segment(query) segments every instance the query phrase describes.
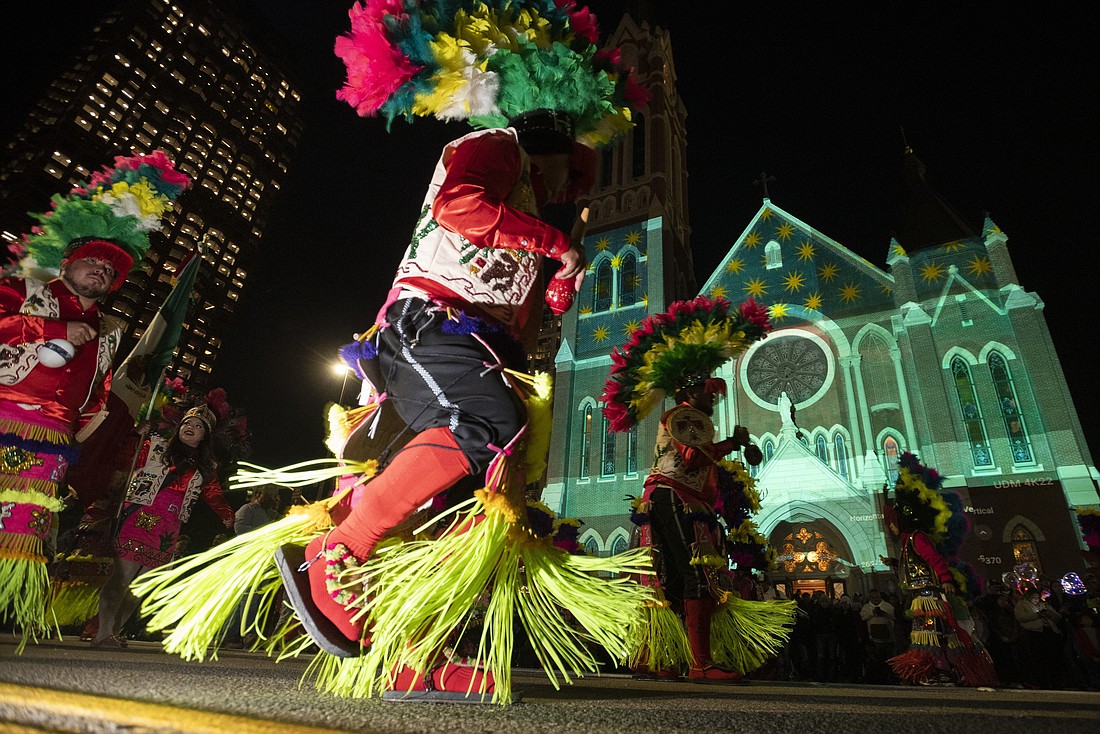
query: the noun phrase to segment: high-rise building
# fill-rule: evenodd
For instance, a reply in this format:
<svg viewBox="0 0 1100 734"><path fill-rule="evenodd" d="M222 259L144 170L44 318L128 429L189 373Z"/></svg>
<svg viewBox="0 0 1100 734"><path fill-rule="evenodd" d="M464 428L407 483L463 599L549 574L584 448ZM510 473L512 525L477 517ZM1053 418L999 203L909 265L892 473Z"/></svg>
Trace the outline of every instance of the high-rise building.
<svg viewBox="0 0 1100 734"><path fill-rule="evenodd" d="M27 211L47 211L50 196L65 191L117 157L163 149L194 182L165 217L163 230L151 237L152 246L143 265L136 266L124 286L105 301L105 311L122 319L128 327L119 354L126 354L146 328L170 290L182 261L201 241L203 257L193 299L170 371L197 388L205 385L260 249L265 224L284 179L302 130L300 85L289 75L288 64L263 45L253 17L246 23L238 3L207 0L121 0L95 25L89 41L43 95L6 149L0 173L0 220L8 229L0 235L12 241L32 225Z"/></svg>

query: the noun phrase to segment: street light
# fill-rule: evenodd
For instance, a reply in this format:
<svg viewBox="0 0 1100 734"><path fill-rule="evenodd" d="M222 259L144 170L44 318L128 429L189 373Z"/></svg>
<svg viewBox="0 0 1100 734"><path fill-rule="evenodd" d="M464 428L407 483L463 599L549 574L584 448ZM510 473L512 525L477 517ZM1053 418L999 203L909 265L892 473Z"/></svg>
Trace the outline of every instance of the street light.
<svg viewBox="0 0 1100 734"><path fill-rule="evenodd" d="M338 404L342 406L344 405L344 396L348 378L352 371L344 362L335 362L330 365L334 375L338 376L342 376L342 380L340 394Z"/></svg>

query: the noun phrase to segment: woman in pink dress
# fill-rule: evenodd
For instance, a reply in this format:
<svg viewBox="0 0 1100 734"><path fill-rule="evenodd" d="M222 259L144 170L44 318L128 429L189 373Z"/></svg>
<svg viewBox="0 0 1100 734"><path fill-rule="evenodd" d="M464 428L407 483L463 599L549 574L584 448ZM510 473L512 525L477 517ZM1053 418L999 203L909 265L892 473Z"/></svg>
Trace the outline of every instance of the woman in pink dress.
<svg viewBox="0 0 1100 734"><path fill-rule="evenodd" d="M144 444L119 516L119 532L115 543L116 557L112 573L101 592L97 635L92 645L106 647L124 647L126 643L119 635L121 627L136 608L137 600L129 591L130 584L142 573L171 561L175 554L181 526L188 520L195 500L201 498L213 509L229 530L233 528L234 514L222 494L217 478L210 438L217 421L214 412L205 405L199 405L186 412L175 436L168 439L153 434Z"/></svg>

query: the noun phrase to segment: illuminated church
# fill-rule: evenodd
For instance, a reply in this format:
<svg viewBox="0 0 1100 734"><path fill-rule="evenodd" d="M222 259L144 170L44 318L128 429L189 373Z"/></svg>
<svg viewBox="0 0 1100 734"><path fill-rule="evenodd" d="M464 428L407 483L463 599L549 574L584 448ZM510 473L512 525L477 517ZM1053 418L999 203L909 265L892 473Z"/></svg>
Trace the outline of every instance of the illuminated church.
<svg viewBox="0 0 1100 734"><path fill-rule="evenodd" d="M1052 579L1084 568L1073 507L1098 504L1095 468L1045 321L1041 297L1019 281L1005 235L988 216L978 227L967 222L925 183L923 166L912 151L904 151L905 213L879 264L864 259L766 196L714 272L697 288L692 272L687 213L684 109L675 91L675 75L668 34L625 17L613 38L648 82L654 96L627 142L603 156L586 242L589 270L575 309L564 316L555 364L555 429L543 500L559 513L583 520L581 541L591 553L618 553L631 544L628 495L639 495L651 461L659 409L628 433L609 433L598 400L611 365L609 354L647 314L663 311L674 300L704 294L739 302L750 296L768 306L775 331L720 371L730 390L714 411L718 437L728 436L736 425L746 425L766 459L753 470L763 502L755 521L779 556L769 581L786 593L821 590L832 595L892 587L895 582L879 557L895 554L881 510L901 452L911 451L946 477L945 486L960 493L974 526L963 557L989 580L1027 560Z"/></svg>

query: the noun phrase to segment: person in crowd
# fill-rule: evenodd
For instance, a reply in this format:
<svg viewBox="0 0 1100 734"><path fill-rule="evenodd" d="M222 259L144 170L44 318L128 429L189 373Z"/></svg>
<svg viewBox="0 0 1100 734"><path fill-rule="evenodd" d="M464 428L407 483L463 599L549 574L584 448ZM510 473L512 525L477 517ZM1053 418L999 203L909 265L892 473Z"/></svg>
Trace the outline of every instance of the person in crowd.
<svg viewBox="0 0 1100 734"><path fill-rule="evenodd" d="M234 534L240 535L260 527L276 520L279 516L279 488L274 485L264 485L254 489L251 495L250 501L241 506L235 513Z"/></svg>
<svg viewBox="0 0 1100 734"><path fill-rule="evenodd" d="M813 595L814 603L811 612L811 618L814 636L815 680L826 682L834 681L837 675L837 665L839 640L838 633L838 610L833 599L821 591L815 591Z"/></svg>
<svg viewBox="0 0 1100 734"><path fill-rule="evenodd" d="M868 640L866 626L861 617L861 613L849 595L842 595L837 603L837 629L839 660L837 680L846 683L858 683L863 681L865 662L867 655Z"/></svg>
<svg viewBox="0 0 1100 734"><path fill-rule="evenodd" d="M1075 619L1073 646L1074 653L1086 685L1091 690L1100 690L1100 639L1097 634L1096 621L1096 615L1092 612L1087 610L1077 612Z"/></svg>
<svg viewBox="0 0 1100 734"><path fill-rule="evenodd" d="M119 635L122 626L137 607L137 601L129 592L130 584L142 573L171 561L175 554L181 526L189 519L193 505L200 498L210 506L231 532L235 517L220 490L211 443L211 436L217 422L214 412L204 404L188 409L173 435L169 439L153 433L144 443L119 516L119 529L115 545L116 557L112 574L101 591L98 630L93 645L100 647L123 647L127 644Z"/></svg>
<svg viewBox="0 0 1100 734"><path fill-rule="evenodd" d="M889 669L885 662L895 654L895 607L884 599L880 590L874 587L869 593L867 601L860 610L860 616L866 626L866 633L870 647L867 668L868 682L885 683L889 680Z"/></svg>
<svg viewBox="0 0 1100 734"><path fill-rule="evenodd" d="M1013 611L1022 631L1021 640L1028 664L1025 668L1025 680L1035 686L1044 689L1053 689L1061 686L1063 677L1063 635L1060 625L1062 617L1053 607L1044 600L1039 588L1028 588L1016 603Z"/></svg>

